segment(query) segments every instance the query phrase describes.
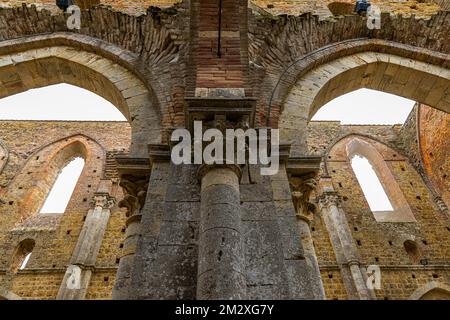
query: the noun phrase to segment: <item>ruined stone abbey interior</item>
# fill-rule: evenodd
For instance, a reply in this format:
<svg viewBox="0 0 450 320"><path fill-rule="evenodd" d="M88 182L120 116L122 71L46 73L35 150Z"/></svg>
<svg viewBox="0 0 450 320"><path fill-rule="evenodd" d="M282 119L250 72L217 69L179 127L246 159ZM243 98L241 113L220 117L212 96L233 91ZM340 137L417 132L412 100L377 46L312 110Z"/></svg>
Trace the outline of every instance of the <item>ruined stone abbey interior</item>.
<svg viewBox="0 0 450 320"><path fill-rule="evenodd" d="M53 0L0 0L0 99L57 84L68 84L87 90L111 102L123 115L127 121L64 121L0 120L0 300L164 299L177 300L242 299L389 300L450 299L450 0L371 0L381 11L381 28L368 29L367 15L353 13L355 0L74 0L81 9L81 29L70 29L66 23L71 14L58 8ZM276 175L260 175L260 165L210 164L175 165L171 160L171 133L178 128L192 129L195 120L202 121L206 127L220 129L275 128L280 132L280 168ZM319 109L332 100L363 87L413 100L415 105L404 123L392 125L357 124L312 120ZM59 175L75 158L84 164L65 212L48 212L42 208ZM387 209L374 208L368 201L351 165L356 156L368 160L391 207Z"/></svg>

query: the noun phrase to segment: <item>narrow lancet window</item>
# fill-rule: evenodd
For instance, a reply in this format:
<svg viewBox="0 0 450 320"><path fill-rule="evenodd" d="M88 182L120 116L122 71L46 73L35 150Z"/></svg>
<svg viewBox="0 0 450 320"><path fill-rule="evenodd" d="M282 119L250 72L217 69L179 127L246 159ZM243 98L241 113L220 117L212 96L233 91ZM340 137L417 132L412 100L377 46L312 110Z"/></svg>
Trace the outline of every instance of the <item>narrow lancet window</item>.
<svg viewBox="0 0 450 320"><path fill-rule="evenodd" d="M359 155L355 155L351 160L351 165L371 210L374 212L379 211L394 211L393 207L377 175L367 158Z"/></svg>
<svg viewBox="0 0 450 320"><path fill-rule="evenodd" d="M80 157L74 159L70 162L62 169L49 193L40 213L64 213L69 202L85 163L84 159Z"/></svg>

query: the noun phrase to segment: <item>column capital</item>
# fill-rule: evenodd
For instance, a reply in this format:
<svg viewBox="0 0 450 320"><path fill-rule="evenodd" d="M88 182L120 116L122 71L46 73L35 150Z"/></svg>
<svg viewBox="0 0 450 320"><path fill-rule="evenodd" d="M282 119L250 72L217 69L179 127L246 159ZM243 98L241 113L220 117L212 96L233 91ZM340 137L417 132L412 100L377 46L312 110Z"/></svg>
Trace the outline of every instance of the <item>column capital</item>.
<svg viewBox="0 0 450 320"><path fill-rule="evenodd" d="M333 191L324 191L317 199L318 203L321 208L327 208L333 205L337 207L340 206L341 201L342 201L341 197L337 192Z"/></svg>
<svg viewBox="0 0 450 320"><path fill-rule="evenodd" d="M124 156L117 156L116 159L120 180L119 185L123 190L125 195L123 200L118 203L118 206L122 208L127 208L127 217L131 216L139 212L144 207L151 172L150 161L148 158L136 158Z"/></svg>
<svg viewBox="0 0 450 320"><path fill-rule="evenodd" d="M115 204L116 203L115 198L106 193L96 193L91 200L91 205L94 207L100 207L104 209L111 209Z"/></svg>

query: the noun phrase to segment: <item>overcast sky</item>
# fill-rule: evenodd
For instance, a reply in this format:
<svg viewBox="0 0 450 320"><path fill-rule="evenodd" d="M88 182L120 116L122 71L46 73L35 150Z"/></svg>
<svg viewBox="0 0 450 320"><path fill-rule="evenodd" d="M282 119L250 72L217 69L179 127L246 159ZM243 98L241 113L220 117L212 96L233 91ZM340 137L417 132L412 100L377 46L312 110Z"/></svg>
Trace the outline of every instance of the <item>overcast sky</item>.
<svg viewBox="0 0 450 320"><path fill-rule="evenodd" d="M59 84L42 88L30 90L26 92L0 99L0 119L31 120L92 120L115 121L126 121L125 117L111 103L99 96L91 92L71 85L63 84Z"/></svg>
<svg viewBox="0 0 450 320"><path fill-rule="evenodd" d="M360 89L339 97L331 101L322 107L315 115L312 120L340 120L342 124L401 124L405 122L415 103L414 101L390 94L368 89Z"/></svg>
<svg viewBox="0 0 450 320"><path fill-rule="evenodd" d="M65 166L61 171L58 177L48 195L40 212L41 213L64 213L71 196L74 190L79 177L84 167L84 159L79 157L74 159Z"/></svg>

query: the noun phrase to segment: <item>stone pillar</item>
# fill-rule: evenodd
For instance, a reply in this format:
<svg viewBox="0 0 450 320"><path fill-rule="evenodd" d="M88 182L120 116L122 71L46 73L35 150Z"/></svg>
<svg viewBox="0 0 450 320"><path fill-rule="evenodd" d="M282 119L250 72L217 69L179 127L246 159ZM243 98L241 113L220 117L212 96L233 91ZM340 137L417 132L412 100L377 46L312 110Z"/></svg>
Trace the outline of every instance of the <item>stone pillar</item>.
<svg viewBox="0 0 450 320"><path fill-rule="evenodd" d="M246 298L246 283L244 265L244 255L241 225L241 216L239 182L241 175L240 167L233 165L204 165L199 168L199 178L201 182L201 216L200 221L198 266L197 299L204 300L233 300Z"/></svg>
<svg viewBox="0 0 450 320"><path fill-rule="evenodd" d="M87 215L76 246L71 258L70 262L57 295L57 300L81 300L85 298L98 253L100 249L102 241L110 215L110 210L114 205L114 200L109 194L111 187L111 181L107 180L103 180L93 199L94 209L89 210Z"/></svg>
<svg viewBox="0 0 450 320"><path fill-rule="evenodd" d="M337 192L335 192L330 183L319 197L319 203L324 220L331 239L338 263L340 264L343 275L349 273L351 278L351 283L344 281L348 292L350 296L363 300L376 299L374 292L367 288L358 253L349 227L347 222L345 213L340 206L341 199ZM342 270L344 268L348 270Z"/></svg>
<svg viewBox="0 0 450 320"><path fill-rule="evenodd" d="M310 224L313 218L314 205L309 202L310 195L316 186L315 174L314 174L303 177L291 177L290 182L293 200L297 215L298 228L301 236L305 259L307 263L308 269L310 275L314 299L321 300L325 300L325 293L318 263L317 257L314 246L310 228Z"/></svg>
<svg viewBox="0 0 450 320"><path fill-rule="evenodd" d="M149 159L133 158L121 158L117 157L118 169L120 176L120 185L123 189L125 193L124 199L119 202L119 207L127 209L126 215L127 217L125 238L116 278L115 284L112 295L114 300L119 300L130 299L131 276L133 267L137 244L141 233L141 221L142 215L141 210L145 203L149 181L150 164Z"/></svg>

